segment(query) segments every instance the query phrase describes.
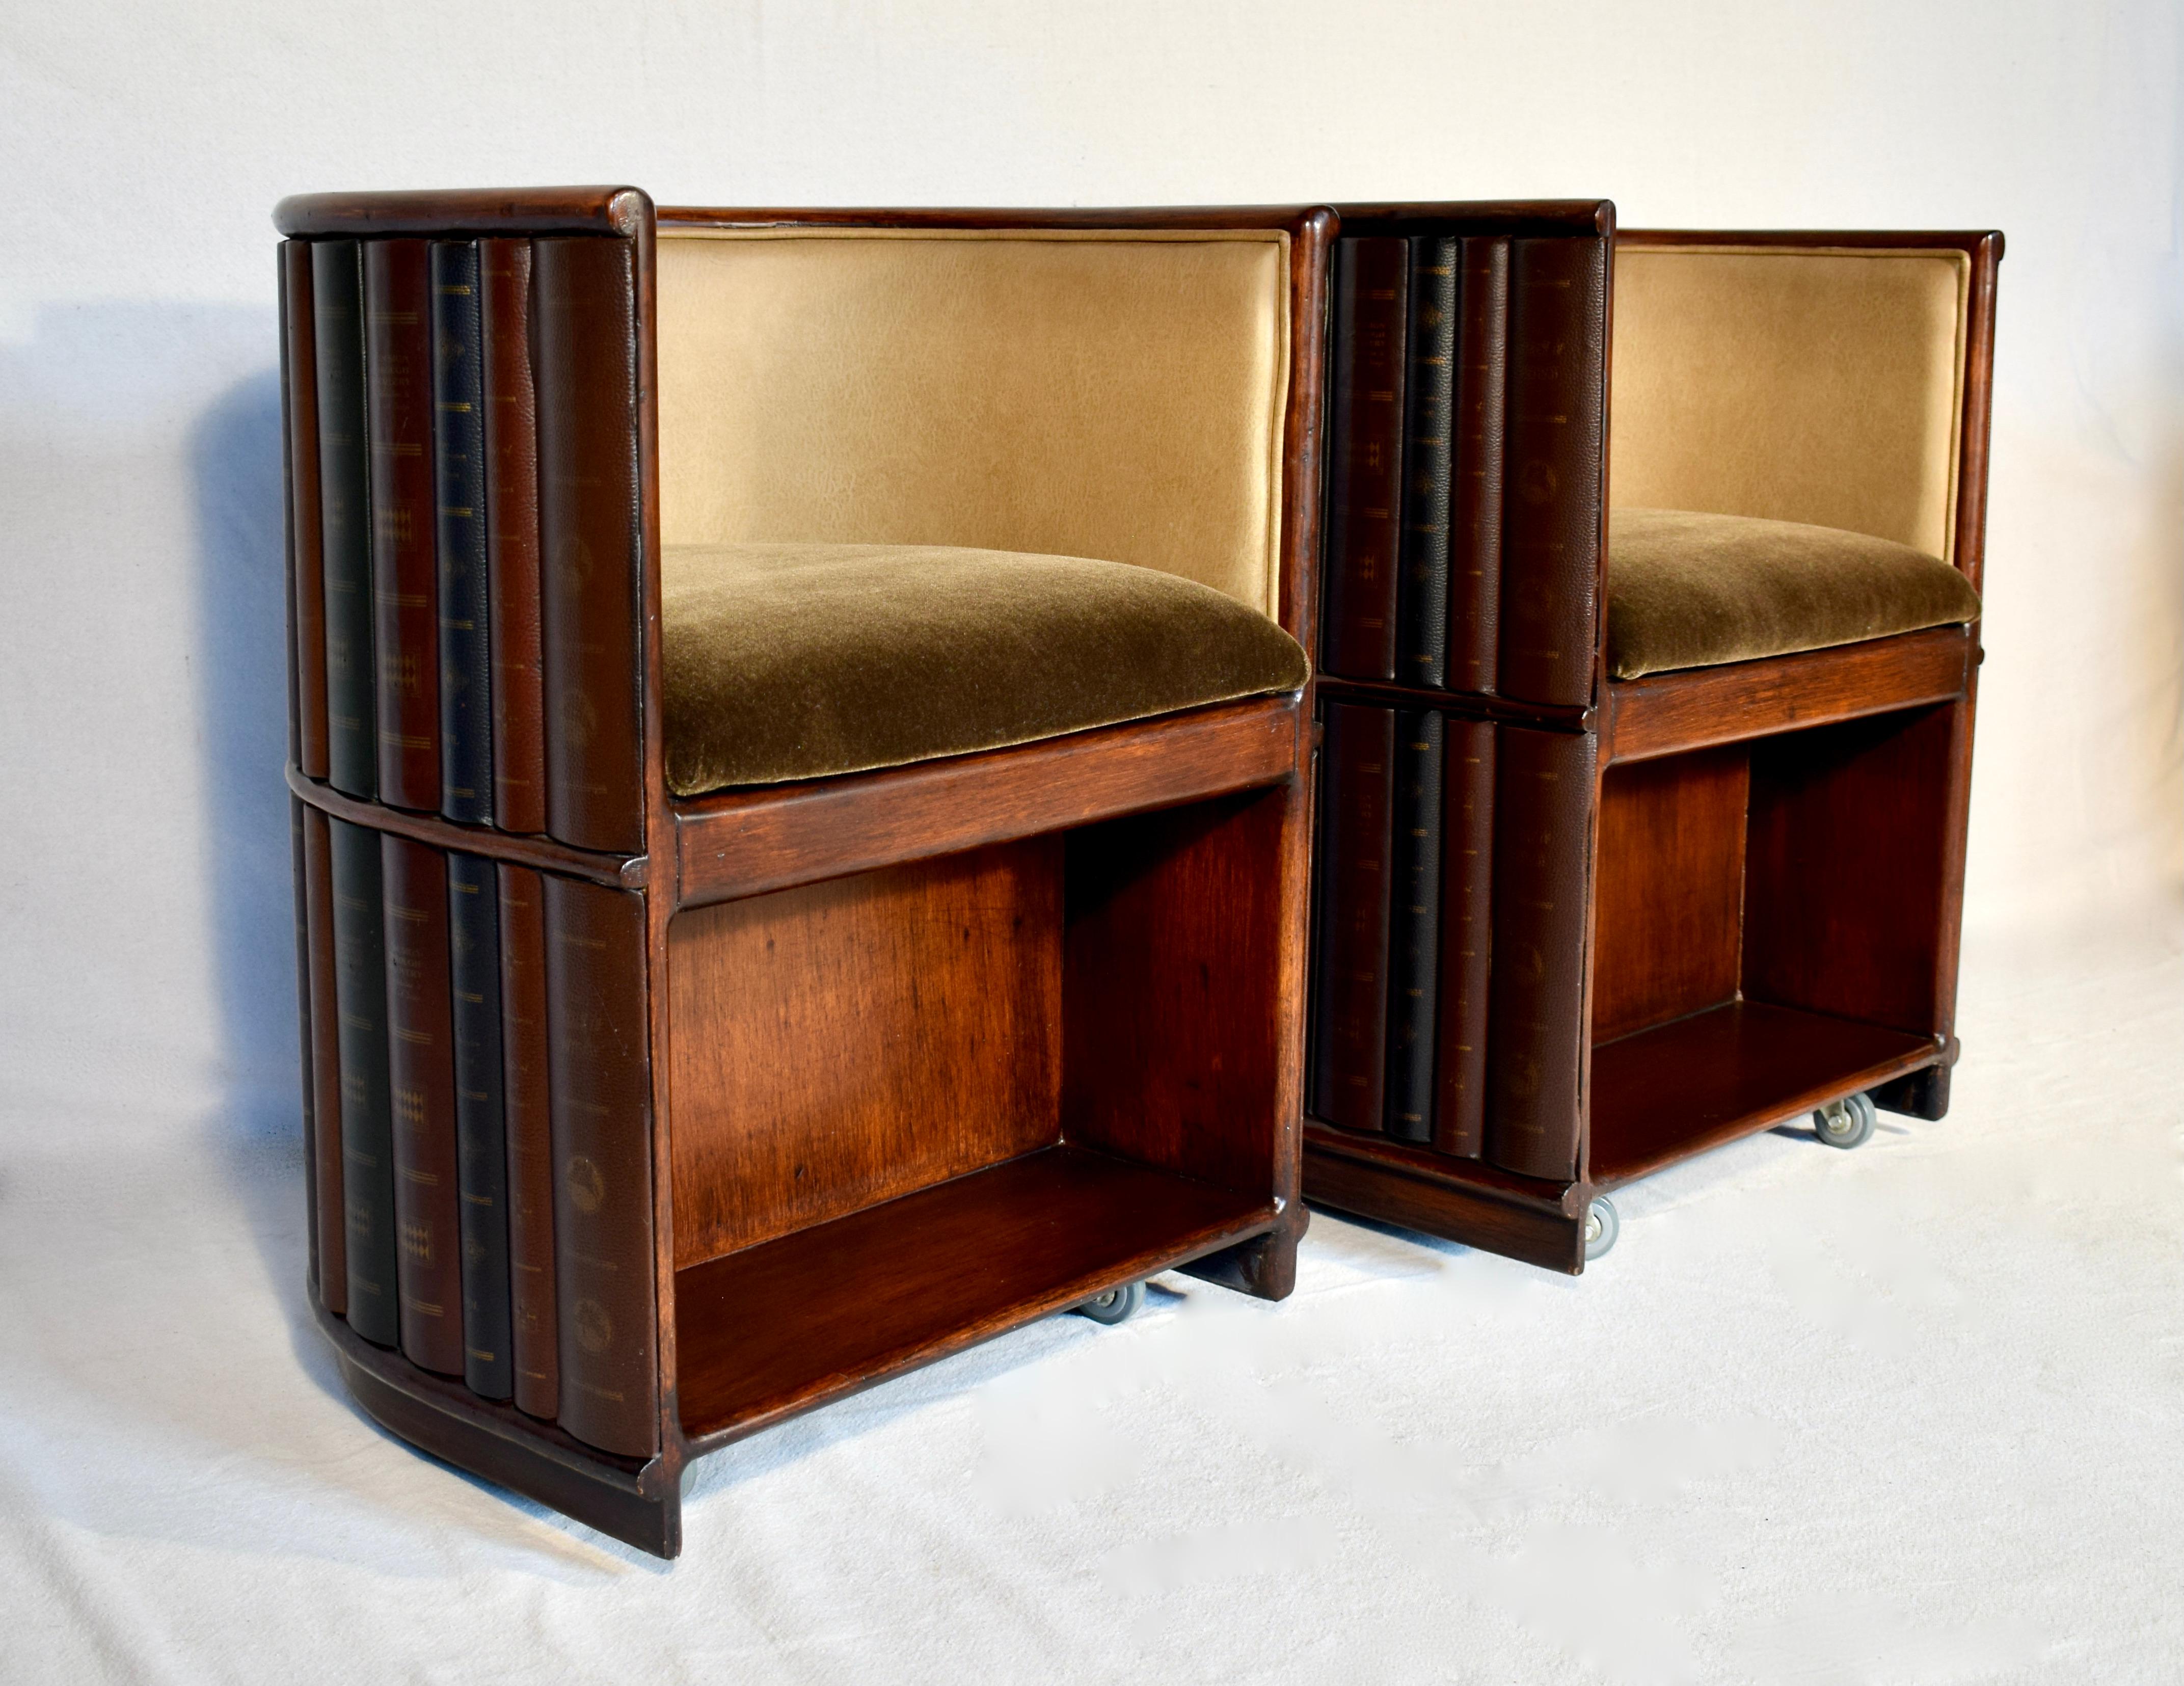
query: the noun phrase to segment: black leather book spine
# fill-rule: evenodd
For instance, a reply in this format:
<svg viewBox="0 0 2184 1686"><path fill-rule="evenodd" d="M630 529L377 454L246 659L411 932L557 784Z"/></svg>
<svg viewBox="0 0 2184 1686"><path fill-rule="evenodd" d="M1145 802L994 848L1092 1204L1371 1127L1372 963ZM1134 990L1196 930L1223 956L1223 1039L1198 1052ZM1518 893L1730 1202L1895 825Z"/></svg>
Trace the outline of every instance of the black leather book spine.
<svg viewBox="0 0 2184 1686"><path fill-rule="evenodd" d="M1512 249L1506 480L1497 689L1505 696L1540 704L1583 706L1591 701L1599 606L1602 511L1605 483L1607 242L1602 238L1562 237L1516 240Z"/></svg>
<svg viewBox="0 0 2184 1686"><path fill-rule="evenodd" d="M437 561L441 812L457 823L491 823L493 812L491 665L479 256L476 243L441 241L430 246L433 359L433 470Z"/></svg>
<svg viewBox="0 0 2184 1686"><path fill-rule="evenodd" d="M448 921L456 1093L456 1124L465 1382L486 1398L505 1399L513 1393L508 1210L508 1164L504 1103L498 880L493 863L459 851L448 857Z"/></svg>
<svg viewBox="0 0 2184 1686"><path fill-rule="evenodd" d="M508 1165L508 1218L515 1402L520 1410L549 1421L558 1414L560 1387L554 1214L555 1179L549 1082L547 945L543 887L538 872L504 862L499 867L504 1109Z"/></svg>
<svg viewBox="0 0 2184 1686"><path fill-rule="evenodd" d="M437 635L437 540L432 472L432 351L428 242L389 237L364 243L366 413L368 421L380 801L423 812L438 811L441 797Z"/></svg>
<svg viewBox="0 0 2184 1686"><path fill-rule="evenodd" d="M295 806L300 826L299 895L302 899L306 951L302 1007L308 1036L307 1091L310 1098L316 1276L320 1300L335 1315L345 1315L348 1304L347 1248L343 1210L341 1050L330 819L322 812L298 801Z"/></svg>
<svg viewBox="0 0 2184 1686"><path fill-rule="evenodd" d="M1440 943L1444 719L1437 711L1406 711L1396 713L1391 862L1390 963L1385 1131L1393 1138L1424 1142L1433 1136Z"/></svg>
<svg viewBox="0 0 2184 1686"><path fill-rule="evenodd" d="M374 636L361 258L359 242L316 241L310 247L324 619L328 779L339 791L369 801L377 794Z"/></svg>
<svg viewBox="0 0 2184 1686"><path fill-rule="evenodd" d="M1580 1116L1580 1077L1585 1050L1585 966L1596 740L1592 734L1502 727L1497 734L1493 950L1489 1058L1487 1157L1507 1171L1566 1181L1576 1175Z"/></svg>
<svg viewBox="0 0 2184 1686"><path fill-rule="evenodd" d="M1447 650L1448 685L1457 690L1492 694L1497 688L1503 517L1510 241L1505 237L1472 237L1462 243Z"/></svg>
<svg viewBox="0 0 2184 1686"><path fill-rule="evenodd" d="M1312 1113L1327 1123L1357 1131L1379 1131L1384 1123L1389 945L1390 822L1395 715L1390 709L1330 703L1325 706L1318 829L1318 875L1323 903L1313 969Z"/></svg>
<svg viewBox="0 0 2184 1686"><path fill-rule="evenodd" d="M308 241L287 240L280 248L283 427L292 695L292 757L305 776L323 779L327 776L325 612L315 331L313 327L311 248Z"/></svg>
<svg viewBox="0 0 2184 1686"><path fill-rule="evenodd" d="M334 818L330 823L332 861L333 913L342 1109L343 1197L346 1231L348 1320L359 1336L389 1348L398 1344L399 1326L380 833Z"/></svg>
<svg viewBox="0 0 2184 1686"><path fill-rule="evenodd" d="M1329 497L1324 559L1323 665L1326 671L1353 678L1392 679L1396 673L1396 592L1401 514L1407 243L1400 237L1373 237L1338 240L1336 247Z"/></svg>
<svg viewBox="0 0 2184 1686"><path fill-rule="evenodd" d="M1484 1150L1493 913L1494 806L1496 733L1490 723L1450 718L1445 728L1441 957L1439 972L1439 1046L1434 1142L1439 1151L1457 1157L1478 1158Z"/></svg>
<svg viewBox="0 0 2184 1686"><path fill-rule="evenodd" d="M1397 678L1404 683L1437 689L1446 683L1454 392L1461 241L1452 237L1424 236L1409 239L1407 371L1405 389L1402 519L1397 609Z"/></svg>

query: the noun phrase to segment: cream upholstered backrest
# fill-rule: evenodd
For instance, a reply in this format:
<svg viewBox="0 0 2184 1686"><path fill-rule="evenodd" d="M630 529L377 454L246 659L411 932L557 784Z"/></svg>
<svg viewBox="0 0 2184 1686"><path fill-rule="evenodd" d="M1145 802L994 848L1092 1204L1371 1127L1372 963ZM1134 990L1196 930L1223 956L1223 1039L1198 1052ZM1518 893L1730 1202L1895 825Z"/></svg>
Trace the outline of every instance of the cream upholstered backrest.
<svg viewBox="0 0 2184 1686"><path fill-rule="evenodd" d="M1278 611L1279 511L1289 356L1288 236L1278 230L663 229L658 242L658 347L662 535L666 544L796 540L953 544L1095 557L1156 567L1209 584L1273 617Z"/></svg>
<svg viewBox="0 0 2184 1686"><path fill-rule="evenodd" d="M1956 495L1970 274L1968 254L1952 248L1623 245L1615 256L1610 461L1611 503L1758 516L1834 527L1895 540L1954 562Z"/></svg>

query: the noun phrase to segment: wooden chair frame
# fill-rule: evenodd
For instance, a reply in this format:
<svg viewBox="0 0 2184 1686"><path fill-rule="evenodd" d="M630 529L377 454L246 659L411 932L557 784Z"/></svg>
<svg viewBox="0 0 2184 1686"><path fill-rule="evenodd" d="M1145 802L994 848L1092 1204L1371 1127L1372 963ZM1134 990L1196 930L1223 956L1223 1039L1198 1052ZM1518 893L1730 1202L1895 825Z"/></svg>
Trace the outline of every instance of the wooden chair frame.
<svg viewBox="0 0 2184 1686"><path fill-rule="evenodd" d="M1311 1200L1576 1274L1585 1267L1588 1214L1596 1196L1688 1156L1864 1091L1886 1108L1933 1120L1948 1104L1977 667L1982 657L1977 622L1774 658L1611 682L1606 667L1607 498L1603 494L1591 701L1582 707L1555 708L1384 683L1318 677L1314 700L1363 702L1585 735L1596 767L1583 898L1585 1001L1574 1176L1548 1181L1306 1117L1305 1189ZM1594 234L1621 250L1690 247L1851 251L1957 250L1968 257L1952 563L1977 588L1982 578L1997 272L2003 245L1999 233L1617 232L1612 204L1574 205L1387 204L1340 207L1342 234L1441 232ZM1663 1010L1669 987L1635 974L1719 971L1718 1012L1689 1011L1630 1035L1601 1036L1603 1012ZM1736 902L1684 922L1648 913L1647 896L1679 876L1724 885L1733 873ZM1747 907L1747 875L1780 891ZM1764 818L1752 818L1753 779L1763 781ZM1844 943L1832 934L1845 925L1872 939Z"/></svg>
<svg viewBox="0 0 2184 1686"><path fill-rule="evenodd" d="M1201 211L659 211L634 188L311 196L284 201L276 223L290 238L587 235L628 242L635 256L641 539L632 560L642 613L629 681L640 698L644 790L642 850L617 856L463 825L348 797L291 767L291 791L324 813L423 842L587 881L642 899L648 956L640 1014L650 1059L643 1131L649 1149L657 1374L630 1379L656 1398L657 1448L649 1457L608 1454L360 1338L311 1297L358 1404L405 1440L649 1550L671 1556L680 1549L680 1483L691 1460L772 1423L1108 1290L1177 1266L1264 1298L1287 1295L1306 1214L1298 1191L1311 717L1301 694L1269 696L888 770L678 800L664 773L655 234L658 228L1245 228L1287 235L1290 337L1279 504L1279 623L1309 647L1316 600L1328 211L1312 208ZM688 1022L674 972L677 920L705 909L982 851L1064 879L1067 997L1059 1036L1115 1075L1081 1080L1066 1096L1059 1141L1091 1146L1031 1155L1046 1171L960 1176L810 1231L697 1264L677 1256L676 1042L700 1043L721 1024ZM794 1328L802 1351L744 1363L718 1318ZM1184 1011L1201 978L1236 992L1230 1013ZM1195 1123L1149 1099L1200 1093Z"/></svg>

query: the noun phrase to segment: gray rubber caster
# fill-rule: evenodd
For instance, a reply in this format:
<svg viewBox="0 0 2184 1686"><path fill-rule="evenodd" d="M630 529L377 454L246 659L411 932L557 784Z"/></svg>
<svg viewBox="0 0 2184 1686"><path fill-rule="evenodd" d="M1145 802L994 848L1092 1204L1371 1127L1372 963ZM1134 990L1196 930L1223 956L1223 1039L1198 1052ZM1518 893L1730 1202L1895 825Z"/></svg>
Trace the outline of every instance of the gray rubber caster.
<svg viewBox="0 0 2184 1686"><path fill-rule="evenodd" d="M1619 1218L1611 1202L1605 1196L1594 1198L1587 1208L1584 1221L1584 1257L1588 1263L1603 1257L1613 1248L1619 1234Z"/></svg>
<svg viewBox="0 0 2184 1686"><path fill-rule="evenodd" d="M1877 1116L1875 1104L1865 1093L1854 1093L1816 1110L1813 1115L1814 1133L1821 1142L1844 1150L1857 1147L1869 1140L1875 1130Z"/></svg>
<svg viewBox="0 0 2184 1686"><path fill-rule="evenodd" d="M1117 1325L1127 1320L1142 1307L1146 1296L1144 1282L1132 1282L1107 1291L1072 1308L1072 1312L1103 1325Z"/></svg>

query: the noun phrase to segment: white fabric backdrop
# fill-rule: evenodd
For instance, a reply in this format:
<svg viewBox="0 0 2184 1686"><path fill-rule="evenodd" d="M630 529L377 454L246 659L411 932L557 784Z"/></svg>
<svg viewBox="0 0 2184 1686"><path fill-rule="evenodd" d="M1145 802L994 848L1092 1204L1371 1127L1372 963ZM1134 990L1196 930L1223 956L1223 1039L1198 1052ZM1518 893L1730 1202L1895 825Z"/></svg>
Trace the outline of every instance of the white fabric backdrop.
<svg viewBox="0 0 2184 1686"><path fill-rule="evenodd" d="M2179 252L2184 32L2173 0L1828 0L1463 3L762 4L196 5L86 1L0 13L0 178L15 209L0 250L0 1301L30 1303L58 1267L23 1238L95 1254L74 1281L91 1346L122 1354L143 1327L257 1326L295 1298L294 1191L272 1170L295 1133L294 1028L284 801L272 202L316 188L627 180L672 204L1098 204L1604 194L1630 226L1998 226L2004 229L1986 640L1967 911L1975 934L2040 929L2063 955L2100 907L2175 910L2184 854L2184 267ZM231 1466L335 1458L374 1515L442 1472L395 1459L321 1394L322 1438L199 1438L181 1465L209 1492ZM0 1506L102 1539L171 1532L125 1485L94 1505L21 1477L62 1448L25 1427ZM2069 1116L2092 1134L2126 1128L2111 1087L2142 1078L2138 1053L2085 1024L2071 1050L2097 1062ZM99 1204L54 1167L120 1153L125 1164L197 1168ZM1373 1268L1411 1245L1322 1225L1321 1282L1352 1244ZM455 1560L419 1534L415 1562L387 1544L383 1594ZM67 1426L110 1459L142 1423L86 1410ZM1460 1301L1499 1268L1419 1254ZM238 1334L234 1374L196 1358L198 1384L243 1387L262 1359ZM2012 1052L1968 1019L1968 1086ZM854 1413L779 1444L855 1448ZM167 1270L176 1252L245 1260L224 1277ZM811 1496L869 1504L855 1460ZM513 1555L552 1583L589 1572L527 1547ZM303 1339L272 1356L324 1382L325 1354ZM141 1449L114 1479L185 1480ZM2174 1204L2175 1142L2165 1159L2132 1158ZM2158 1337L2180 1348L2172 1271ZM1503 1378L1510 1387L1579 1386L1561 1371ZM268 1549L321 1551L302 1521ZM2173 1002L2178 974L2154 965L2139 981ZM103 1608L92 1575L63 1627ZM315 1463L281 1502L315 1505ZM81 1652L125 1673L140 1649ZM176 1297L198 1280L235 1304ZM904 1544L944 1561L948 1538Z"/></svg>

